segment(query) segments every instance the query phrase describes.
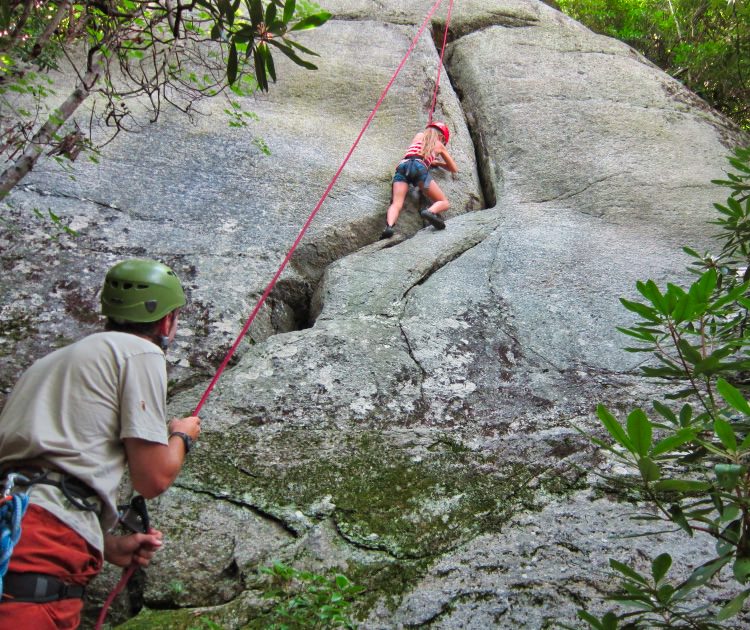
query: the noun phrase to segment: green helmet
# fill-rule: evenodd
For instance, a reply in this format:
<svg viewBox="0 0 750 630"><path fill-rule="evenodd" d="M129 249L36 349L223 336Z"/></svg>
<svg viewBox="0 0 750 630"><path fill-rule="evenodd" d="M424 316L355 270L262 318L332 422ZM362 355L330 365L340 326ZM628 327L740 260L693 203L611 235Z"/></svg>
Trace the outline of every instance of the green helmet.
<svg viewBox="0 0 750 630"><path fill-rule="evenodd" d="M174 310L186 304L185 294L178 278L169 267L157 261L145 259L130 259L116 264L107 273L101 295L102 314L113 319L118 323L133 322L139 323L156 322Z"/></svg>

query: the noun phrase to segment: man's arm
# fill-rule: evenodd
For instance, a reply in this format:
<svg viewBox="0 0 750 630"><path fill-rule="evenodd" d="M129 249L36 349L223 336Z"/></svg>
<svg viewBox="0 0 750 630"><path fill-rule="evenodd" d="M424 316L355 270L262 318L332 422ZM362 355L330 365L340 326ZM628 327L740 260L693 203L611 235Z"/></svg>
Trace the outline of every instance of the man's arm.
<svg viewBox="0 0 750 630"><path fill-rule="evenodd" d="M151 499L161 494L171 486L179 473L184 463L186 454L184 441L178 436L172 436L165 445L137 438L125 438L124 441L130 476L134 489L147 499ZM194 416L171 420L169 427L169 433L180 432L185 433L191 437L195 442L200 434L200 419Z"/></svg>

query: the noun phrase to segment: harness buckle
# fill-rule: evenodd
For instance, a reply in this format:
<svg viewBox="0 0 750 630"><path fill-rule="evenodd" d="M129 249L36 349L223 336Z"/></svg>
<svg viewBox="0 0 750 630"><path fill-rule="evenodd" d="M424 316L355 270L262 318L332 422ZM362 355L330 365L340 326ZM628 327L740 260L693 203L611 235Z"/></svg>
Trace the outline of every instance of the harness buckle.
<svg viewBox="0 0 750 630"><path fill-rule="evenodd" d="M6 499L11 496L13 488L16 484L16 479L21 484L25 485L29 485L30 479L21 473L15 472L11 472L6 476L6 480L4 485L3 494L3 498Z"/></svg>

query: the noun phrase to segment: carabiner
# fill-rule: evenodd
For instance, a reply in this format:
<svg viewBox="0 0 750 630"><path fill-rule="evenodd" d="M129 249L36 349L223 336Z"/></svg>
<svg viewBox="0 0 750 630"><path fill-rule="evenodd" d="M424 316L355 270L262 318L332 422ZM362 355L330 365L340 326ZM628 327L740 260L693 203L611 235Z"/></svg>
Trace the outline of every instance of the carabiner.
<svg viewBox="0 0 750 630"><path fill-rule="evenodd" d="M21 473L12 472L7 475L6 480L4 485L3 498L8 498L11 494L17 479L21 483L25 485L29 484L30 480L26 476Z"/></svg>

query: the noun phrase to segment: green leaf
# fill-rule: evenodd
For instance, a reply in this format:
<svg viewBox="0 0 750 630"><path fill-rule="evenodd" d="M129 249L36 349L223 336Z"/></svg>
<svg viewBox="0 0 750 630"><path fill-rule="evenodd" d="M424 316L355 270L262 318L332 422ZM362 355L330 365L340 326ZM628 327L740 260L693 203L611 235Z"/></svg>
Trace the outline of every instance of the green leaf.
<svg viewBox="0 0 750 630"><path fill-rule="evenodd" d="M675 504L668 509L671 520L692 537L693 535L693 530L682 509L679 505Z"/></svg>
<svg viewBox="0 0 750 630"><path fill-rule="evenodd" d="M597 415L607 430L616 442L631 452L635 454L636 450L621 425L613 415L601 403L597 407Z"/></svg>
<svg viewBox="0 0 750 630"><path fill-rule="evenodd" d="M284 7L283 18L284 23L290 22L294 14L296 6L296 0L286 0Z"/></svg>
<svg viewBox="0 0 750 630"><path fill-rule="evenodd" d="M659 466L654 461L647 457L641 457L638 461L638 467L645 482L649 483L654 482L659 480L661 473Z"/></svg>
<svg viewBox="0 0 750 630"><path fill-rule="evenodd" d="M734 431L730 423L721 418L717 418L714 422L714 431L717 436L725 448L730 451L737 451L737 443Z"/></svg>
<svg viewBox="0 0 750 630"><path fill-rule="evenodd" d="M689 247L686 246L682 248L684 252L693 257L698 259L703 260L703 257L700 255L693 249Z"/></svg>
<svg viewBox="0 0 750 630"><path fill-rule="evenodd" d="M739 483L740 477L745 471L744 467L736 464L715 464L714 471L719 485L725 490L730 491L735 489Z"/></svg>
<svg viewBox="0 0 750 630"><path fill-rule="evenodd" d="M227 66L227 80L230 85L234 84L237 78L238 64L238 59L237 50L234 40L230 45Z"/></svg>
<svg viewBox="0 0 750 630"><path fill-rule="evenodd" d="M293 40L289 39L290 40L285 40L289 45L307 54L314 56L321 56L315 52L309 49L297 42Z"/></svg>
<svg viewBox="0 0 750 630"><path fill-rule="evenodd" d="M653 457L669 452L695 439L697 432L693 429L680 429L678 432L661 440L655 444L649 455Z"/></svg>
<svg viewBox="0 0 750 630"><path fill-rule="evenodd" d="M750 589L746 589L729 601L718 613L716 619L720 621L723 621L734 616L742 610L744 602L750 593Z"/></svg>
<svg viewBox="0 0 750 630"><path fill-rule="evenodd" d="M260 89L267 92L269 88L266 73L265 60L262 54L257 47L254 51L254 57L255 75Z"/></svg>
<svg viewBox="0 0 750 630"><path fill-rule="evenodd" d="M619 327L615 327L618 331L624 334L646 342L655 343L657 338L652 332L646 331L639 327L629 328Z"/></svg>
<svg viewBox="0 0 750 630"><path fill-rule="evenodd" d="M345 589L350 583L346 576L339 574L338 573L335 577L335 581L336 585L339 589Z"/></svg>
<svg viewBox="0 0 750 630"><path fill-rule="evenodd" d="M686 339L682 338L676 343L682 355L689 363L696 364L703 360L703 356L699 350L700 346L693 347Z"/></svg>
<svg viewBox="0 0 750 630"><path fill-rule="evenodd" d="M264 42L259 47L261 53L264 59L266 67L268 73L271 78L273 82L276 82L276 75L275 68L272 56L268 47Z"/></svg>
<svg viewBox="0 0 750 630"><path fill-rule="evenodd" d="M268 43L275 46L296 64L307 69L313 70L317 69L317 66L300 58L290 47L281 43L278 40L272 39Z"/></svg>
<svg viewBox="0 0 750 630"><path fill-rule="evenodd" d="M666 479L658 481L654 484L653 489L659 492L684 492L688 493L693 492L703 492L711 488L711 483L706 481L678 479Z"/></svg>
<svg viewBox="0 0 750 630"><path fill-rule="evenodd" d="M594 616L584 610L578 610L577 613L578 617L588 623L590 627L594 628L596 630L604 630L602 623Z"/></svg>
<svg viewBox="0 0 750 630"><path fill-rule="evenodd" d="M620 302L626 309L639 315L650 322L659 323L662 321L659 315L655 309L642 303L631 301L620 297Z"/></svg>
<svg viewBox="0 0 750 630"><path fill-rule="evenodd" d="M322 11L316 14L310 15L296 23L290 30L295 31L305 30L315 28L321 26L331 18L332 14L325 11Z"/></svg>
<svg viewBox="0 0 750 630"><path fill-rule="evenodd" d="M676 590L675 587L670 584L665 584L658 588L656 595L658 601L662 604L668 604Z"/></svg>
<svg viewBox="0 0 750 630"><path fill-rule="evenodd" d="M254 27L256 27L263 22L263 8L261 0L250 0L250 18L252 23Z"/></svg>
<svg viewBox="0 0 750 630"><path fill-rule="evenodd" d="M679 416L680 426L685 427L689 426L692 418L692 407L688 404L686 404L681 408Z"/></svg>
<svg viewBox="0 0 750 630"><path fill-rule="evenodd" d="M716 287L718 279L717 273L715 269L710 269L704 273L698 281L691 286L690 291L695 293L696 299L702 303L707 303L710 299L711 295Z"/></svg>
<svg viewBox="0 0 750 630"><path fill-rule="evenodd" d="M663 417L675 425L679 424L677 417L673 411L668 407L662 403L657 400L652 401L652 405L657 412Z"/></svg>
<svg viewBox="0 0 750 630"><path fill-rule="evenodd" d="M718 379L716 385L718 390L722 397L730 406L744 414L750 417L750 405L739 390L723 379Z"/></svg>
<svg viewBox="0 0 750 630"><path fill-rule="evenodd" d="M247 43L252 42L254 38L257 31L253 28L251 24L245 24L235 32L234 37L234 42L239 44L240 43Z"/></svg>
<svg viewBox="0 0 750 630"><path fill-rule="evenodd" d="M653 280L649 280L644 283L640 281L636 282L636 287L640 293L654 305L659 313L665 316L670 314L670 310L668 307L668 303Z"/></svg>
<svg viewBox="0 0 750 630"><path fill-rule="evenodd" d="M745 584L750 576L750 557L737 557L733 565L733 573L736 580L742 584Z"/></svg>
<svg viewBox="0 0 750 630"><path fill-rule="evenodd" d="M633 581L638 582L644 585L648 586L648 580L636 571L627 565L611 558L609 561L611 568L617 571Z"/></svg>
<svg viewBox="0 0 750 630"><path fill-rule="evenodd" d="M745 293L750 289L750 283L747 282L737 286L711 304L709 308L713 312L715 312L726 304L733 302L742 298Z"/></svg>
<svg viewBox="0 0 750 630"><path fill-rule="evenodd" d="M706 563L695 569L685 582L681 585L680 590L693 588L704 585L710 581L716 573L732 559L733 555L730 554L714 559Z"/></svg>
<svg viewBox="0 0 750 630"><path fill-rule="evenodd" d="M628 415L627 422L627 434L636 450L636 453L642 457L647 455L652 442L652 427L651 423L644 412L639 408L634 410Z"/></svg>
<svg viewBox="0 0 750 630"><path fill-rule="evenodd" d="M721 556L728 554L734 554L740 538L741 520L738 518L739 512L735 505L725 510L727 520L734 518L734 520L721 531L721 536L717 538L716 547L716 552Z"/></svg>
<svg viewBox="0 0 750 630"><path fill-rule="evenodd" d="M265 23L267 26L273 24L276 18L276 13L277 9L276 5L271 1L266 8L265 19Z"/></svg>
<svg viewBox="0 0 750 630"><path fill-rule="evenodd" d="M675 307L672 312L672 316L676 324L693 319L696 313L696 303L695 298L692 294L688 293L679 298Z"/></svg>
<svg viewBox="0 0 750 630"><path fill-rule="evenodd" d="M652 575L656 584L657 584L664 578L672 564L672 557L667 553L662 553L652 561Z"/></svg>

